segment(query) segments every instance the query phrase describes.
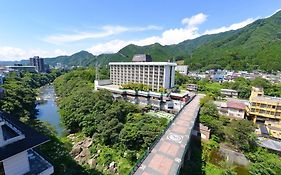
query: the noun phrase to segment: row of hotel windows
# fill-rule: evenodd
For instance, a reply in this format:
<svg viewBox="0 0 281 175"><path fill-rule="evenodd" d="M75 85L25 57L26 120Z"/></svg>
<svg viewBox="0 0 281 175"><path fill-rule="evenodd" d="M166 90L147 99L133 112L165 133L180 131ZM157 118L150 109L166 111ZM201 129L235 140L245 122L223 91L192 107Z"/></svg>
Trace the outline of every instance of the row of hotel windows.
<svg viewBox="0 0 281 175"><path fill-rule="evenodd" d="M109 73L114 74L126 74L124 75L129 74L137 74L135 75L142 74L147 74L154 75L152 74L156 75L161 74L159 75L164 75L164 71L159 71L161 72L155 71L150 70L148 73L148 71L144 71L140 70L139 72L139 70L133 71L125 71L127 70L122 71L122 70L120 71L116 70L118 71L113 70Z"/></svg>
<svg viewBox="0 0 281 175"><path fill-rule="evenodd" d="M127 80L136 80L136 81L145 79L146 80L153 80L154 78L154 81L158 81L159 79L159 81L163 80L163 76L161 74L158 79L158 76L154 76L154 77L151 75L148 76L144 75L136 76L132 75L126 76L114 75L109 76L111 77L111 79Z"/></svg>
<svg viewBox="0 0 281 175"><path fill-rule="evenodd" d="M113 84L118 84L122 85L120 84L131 83L141 83L153 86L154 85L158 85L158 81L153 81L155 82L151 81L146 81L148 80L142 81L128 81L130 80L126 81L125 81L113 79L113 81L112 79ZM159 86L162 86L163 85L163 81L159 81Z"/></svg>
<svg viewBox="0 0 281 175"><path fill-rule="evenodd" d="M144 70L147 74L149 72L147 71L152 72L164 72L164 67L161 67L158 71L158 68L154 67L155 68L149 67L151 68L141 68L143 67L137 68L138 67L134 68L118 67L116 68L111 68L110 71L113 72L128 72L132 73L137 72L144 72Z"/></svg>
<svg viewBox="0 0 281 175"><path fill-rule="evenodd" d="M262 103L258 103L252 102L252 104L251 105L255 107L256 105L256 107L265 108L269 108L274 109L281 110L281 106L271 105L264 104Z"/></svg>
<svg viewBox="0 0 281 175"><path fill-rule="evenodd" d="M277 116L281 116L281 112L276 112L270 111L262 110L251 108L251 112L256 112L261 114L265 114Z"/></svg>
<svg viewBox="0 0 281 175"><path fill-rule="evenodd" d="M159 90L162 86L161 82L160 84L159 82L159 87L157 83L153 85L152 83L148 84L150 83L143 83L149 85L150 85L153 90ZM123 82L113 81L112 83L116 85L121 85L125 83ZM129 81L128 83L130 83Z"/></svg>

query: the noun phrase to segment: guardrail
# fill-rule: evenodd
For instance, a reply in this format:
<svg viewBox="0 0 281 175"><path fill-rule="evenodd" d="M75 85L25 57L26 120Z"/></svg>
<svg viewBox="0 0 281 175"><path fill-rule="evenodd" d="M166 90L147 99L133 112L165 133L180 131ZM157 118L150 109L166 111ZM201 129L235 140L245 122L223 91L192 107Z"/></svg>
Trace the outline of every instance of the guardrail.
<svg viewBox="0 0 281 175"><path fill-rule="evenodd" d="M163 131L163 132L159 134L155 140L151 145L144 153L140 159L139 159L131 170L128 174L129 175L133 175L137 170L140 166L150 153L166 132L172 124L174 121L185 107L187 105L196 97L196 93L195 95L191 97L187 103L176 113L174 118L169 122L167 126Z"/></svg>

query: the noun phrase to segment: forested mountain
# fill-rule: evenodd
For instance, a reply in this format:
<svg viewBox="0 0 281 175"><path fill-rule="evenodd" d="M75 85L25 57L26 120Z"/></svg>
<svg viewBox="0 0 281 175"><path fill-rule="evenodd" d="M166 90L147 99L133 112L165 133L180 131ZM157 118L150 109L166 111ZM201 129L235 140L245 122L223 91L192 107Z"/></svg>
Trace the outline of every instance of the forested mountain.
<svg viewBox="0 0 281 175"><path fill-rule="evenodd" d="M202 36L192 40L187 40L178 44L163 46L158 43L145 46L138 46L131 44L123 48L115 54L103 54L96 56L86 51L82 51L70 56L60 56L53 58L46 58L46 63L53 65L59 62L68 65L79 65L84 66L95 65L97 61L101 65L105 65L111 61L130 61L133 55L143 53L152 55L153 61L184 60L186 64L190 65L192 69L224 68L238 70L252 70L259 69L269 71L281 70L281 64L278 63L281 59L281 10L270 17L265 19L260 19L240 29L216 34Z"/></svg>

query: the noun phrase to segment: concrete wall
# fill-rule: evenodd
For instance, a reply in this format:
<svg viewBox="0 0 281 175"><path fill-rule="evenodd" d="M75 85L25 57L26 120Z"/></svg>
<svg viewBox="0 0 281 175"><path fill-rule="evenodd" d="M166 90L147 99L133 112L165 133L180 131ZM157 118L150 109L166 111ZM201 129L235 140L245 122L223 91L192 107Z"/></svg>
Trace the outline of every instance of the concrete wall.
<svg viewBox="0 0 281 175"><path fill-rule="evenodd" d="M95 90L99 90L96 88L99 86L108 85L112 84L112 81L108 79L109 80L95 80L94 82L95 86Z"/></svg>
<svg viewBox="0 0 281 175"><path fill-rule="evenodd" d="M245 111L243 110L229 108L228 110L228 114L231 118L232 117L243 119L244 117Z"/></svg>
<svg viewBox="0 0 281 175"><path fill-rule="evenodd" d="M169 89L173 87L174 87L175 71L175 67L173 66L165 66L164 69L164 74L163 87L167 89ZM170 79L171 77L171 81L170 83Z"/></svg>
<svg viewBox="0 0 281 175"><path fill-rule="evenodd" d="M7 159L3 160L3 164L5 172L5 175L22 175L30 171L30 168L28 158L27 151L23 151L23 152L17 154Z"/></svg>

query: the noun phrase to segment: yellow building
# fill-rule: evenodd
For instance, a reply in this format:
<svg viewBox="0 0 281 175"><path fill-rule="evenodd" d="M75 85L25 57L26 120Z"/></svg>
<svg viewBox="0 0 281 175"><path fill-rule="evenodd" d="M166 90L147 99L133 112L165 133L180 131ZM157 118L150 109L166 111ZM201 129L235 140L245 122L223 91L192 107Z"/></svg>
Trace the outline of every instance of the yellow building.
<svg viewBox="0 0 281 175"><path fill-rule="evenodd" d="M254 123L264 123L267 128L269 132L273 137L281 139L281 98L266 96L264 94L263 88L252 87L252 90L251 95L249 100L249 104L246 109L246 110L248 117L254 121Z"/></svg>

